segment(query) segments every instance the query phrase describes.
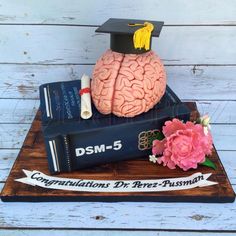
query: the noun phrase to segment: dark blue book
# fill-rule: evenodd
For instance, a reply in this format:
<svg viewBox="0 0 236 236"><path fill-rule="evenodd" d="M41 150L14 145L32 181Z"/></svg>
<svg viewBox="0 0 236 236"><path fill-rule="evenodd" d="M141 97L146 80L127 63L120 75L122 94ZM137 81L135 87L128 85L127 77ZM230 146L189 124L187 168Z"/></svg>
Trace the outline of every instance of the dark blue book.
<svg viewBox="0 0 236 236"><path fill-rule="evenodd" d="M85 168L107 163L143 157L147 158L151 151L152 141L159 133L165 121L176 117L182 120L186 121L190 119L190 110L186 107L169 87L167 87L165 94L159 103L152 109L148 112L137 116L133 118L122 118L111 115L104 115L98 112L96 108L92 105L93 117L87 120L83 120L80 116L80 97L79 93L80 87L80 80L75 81L59 82L45 84L40 86L40 106L42 117L42 129L44 136L48 158L49 169L52 174L62 172L70 172L77 169Z"/></svg>

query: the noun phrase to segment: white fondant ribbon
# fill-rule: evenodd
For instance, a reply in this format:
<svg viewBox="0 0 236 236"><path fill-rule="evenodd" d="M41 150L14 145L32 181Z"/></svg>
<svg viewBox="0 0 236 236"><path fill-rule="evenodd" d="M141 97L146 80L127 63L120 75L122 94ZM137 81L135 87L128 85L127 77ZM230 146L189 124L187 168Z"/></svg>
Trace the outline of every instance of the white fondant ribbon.
<svg viewBox="0 0 236 236"><path fill-rule="evenodd" d="M23 170L26 176L19 179L15 179L15 181L34 186L38 186L43 188L74 191L97 192L151 192L172 191L188 189L199 187L203 187L218 184L217 182L208 181L207 179L213 174L211 173L203 174L200 172L195 173L190 176L186 177L176 178L158 179L144 180L105 180L98 180L78 179L55 177L46 175L39 171L35 170L33 171Z"/></svg>

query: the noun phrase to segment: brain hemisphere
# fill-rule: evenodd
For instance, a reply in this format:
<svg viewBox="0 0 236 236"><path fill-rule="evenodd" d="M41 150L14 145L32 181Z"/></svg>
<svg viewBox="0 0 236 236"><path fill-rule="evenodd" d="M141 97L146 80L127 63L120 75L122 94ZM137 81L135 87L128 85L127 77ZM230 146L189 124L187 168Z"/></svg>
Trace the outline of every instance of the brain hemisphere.
<svg viewBox="0 0 236 236"><path fill-rule="evenodd" d="M99 111L104 114L108 114L112 113L118 116L127 117L132 117L147 111L151 109L161 98L165 92L166 84L166 76L164 68L159 58L151 51L144 54L134 55L136 54L124 54L113 52L109 49L98 61L95 66L91 86L93 102Z"/></svg>

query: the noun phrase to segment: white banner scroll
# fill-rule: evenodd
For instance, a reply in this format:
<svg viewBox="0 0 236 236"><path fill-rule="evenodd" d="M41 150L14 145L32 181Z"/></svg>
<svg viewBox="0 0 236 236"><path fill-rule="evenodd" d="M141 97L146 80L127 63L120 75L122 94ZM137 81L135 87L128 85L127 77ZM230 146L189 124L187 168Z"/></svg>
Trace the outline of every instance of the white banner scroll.
<svg viewBox="0 0 236 236"><path fill-rule="evenodd" d="M15 179L15 181L35 186L39 186L43 188L64 190L75 191L98 192L153 192L168 191L189 189L199 187L203 187L218 184L217 182L208 181L207 179L213 174L211 173L203 174L200 172L195 173L190 176L186 177L176 178L160 179L144 180L109 180L108 181L102 180L94 180L78 179L55 177L46 175L39 171L35 170L33 171L23 170L26 176L19 179Z"/></svg>
<svg viewBox="0 0 236 236"><path fill-rule="evenodd" d="M88 93L88 91L86 92L82 92L81 97L81 118L86 119L87 119L91 118L92 114L91 103L91 96L90 91ZM81 90L79 91L83 91L84 89L88 89L90 90L90 80L89 76L88 76L84 74L81 79Z"/></svg>

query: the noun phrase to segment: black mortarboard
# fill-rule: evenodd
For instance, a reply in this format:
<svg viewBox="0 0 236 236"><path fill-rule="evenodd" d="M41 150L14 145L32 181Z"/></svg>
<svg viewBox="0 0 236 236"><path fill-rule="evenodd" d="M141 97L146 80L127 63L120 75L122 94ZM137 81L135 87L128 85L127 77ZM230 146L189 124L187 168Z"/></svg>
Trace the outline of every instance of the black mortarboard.
<svg viewBox="0 0 236 236"><path fill-rule="evenodd" d="M164 22L158 21L137 20L133 19L121 19L111 18L108 20L98 28L97 27L96 32L106 33L110 33L110 46L111 50L116 52L130 54L139 54L144 53L150 50L151 48L151 41L152 37L159 37ZM139 49L135 49L133 42L133 36L136 30L143 27L141 26L132 26L132 27L129 25L140 24L144 24L144 22L149 22L153 24L154 28L152 32L151 33L150 44L150 48L149 50L143 49L145 48Z"/></svg>

